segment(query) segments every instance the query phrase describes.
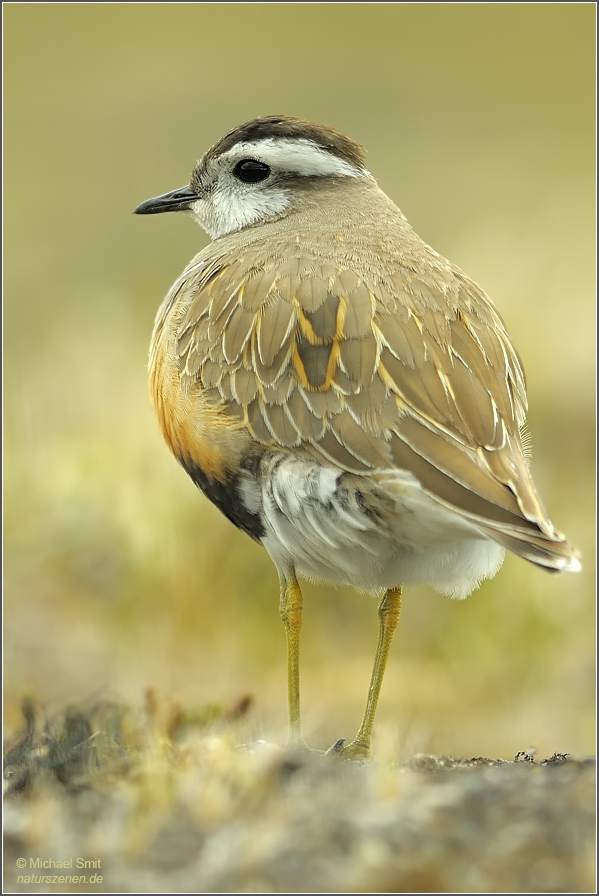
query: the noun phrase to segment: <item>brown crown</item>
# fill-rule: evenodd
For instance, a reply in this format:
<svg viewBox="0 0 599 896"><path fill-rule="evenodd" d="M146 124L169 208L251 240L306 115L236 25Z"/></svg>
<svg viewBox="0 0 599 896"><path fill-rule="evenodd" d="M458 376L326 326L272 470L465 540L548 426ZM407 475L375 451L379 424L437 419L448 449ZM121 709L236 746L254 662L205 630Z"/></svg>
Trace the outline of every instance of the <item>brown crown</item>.
<svg viewBox="0 0 599 896"><path fill-rule="evenodd" d="M274 115L253 119L231 130L206 152L204 160L221 155L240 143L260 140L268 138L285 138L310 140L337 157L355 166L364 167L366 152L362 146L343 134L327 126L314 123L298 118L280 115Z"/></svg>

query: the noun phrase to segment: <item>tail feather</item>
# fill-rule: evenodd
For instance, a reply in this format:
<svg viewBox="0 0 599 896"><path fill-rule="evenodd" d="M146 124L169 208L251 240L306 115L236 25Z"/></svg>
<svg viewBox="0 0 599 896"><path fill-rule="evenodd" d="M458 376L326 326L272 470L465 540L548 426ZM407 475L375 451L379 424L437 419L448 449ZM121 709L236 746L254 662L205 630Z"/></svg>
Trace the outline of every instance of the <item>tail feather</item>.
<svg viewBox="0 0 599 896"><path fill-rule="evenodd" d="M549 571L558 572L563 571L578 572L581 568L578 551L566 541L565 537L556 532L552 537L540 533L531 533L529 529L520 531L516 528L504 529L496 525L490 526L481 524L481 529L509 551Z"/></svg>

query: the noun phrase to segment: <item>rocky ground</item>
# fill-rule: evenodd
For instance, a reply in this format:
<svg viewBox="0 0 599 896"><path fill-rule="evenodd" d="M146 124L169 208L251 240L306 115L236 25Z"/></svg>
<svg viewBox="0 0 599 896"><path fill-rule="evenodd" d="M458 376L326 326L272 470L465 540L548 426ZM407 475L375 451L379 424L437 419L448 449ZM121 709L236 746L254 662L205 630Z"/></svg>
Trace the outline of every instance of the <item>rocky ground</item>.
<svg viewBox="0 0 599 896"><path fill-rule="evenodd" d="M72 708L47 721L31 701L23 703L24 729L6 745L4 892L519 892L530 893L595 892L595 761L557 754L542 760L526 751L511 760L420 755L398 762L345 763L316 753L292 753L270 744L240 745L246 702L224 712L211 709L191 715L178 707L158 707L151 693L139 714L113 702Z"/></svg>

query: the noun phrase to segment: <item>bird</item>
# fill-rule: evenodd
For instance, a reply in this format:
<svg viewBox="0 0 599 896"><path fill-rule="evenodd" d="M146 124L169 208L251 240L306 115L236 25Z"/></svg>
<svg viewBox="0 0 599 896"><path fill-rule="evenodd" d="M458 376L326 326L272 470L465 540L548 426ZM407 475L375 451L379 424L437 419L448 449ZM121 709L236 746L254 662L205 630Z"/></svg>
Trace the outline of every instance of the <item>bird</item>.
<svg viewBox="0 0 599 896"><path fill-rule="evenodd" d="M524 369L500 315L483 290L458 267L425 244L366 167L366 150L357 142L331 127L282 114L252 119L226 133L195 164L188 185L141 203L136 215L180 211L194 219L212 239L174 282L156 316L149 356L150 396L166 443L198 488L233 524L266 548L279 576L279 608L286 635L289 743L301 746L299 645L303 613L299 579L345 585L378 596L379 634L366 708L353 741L338 740L328 752L352 760L371 759L374 716L405 587L421 582L450 597L463 598L499 570L506 550L548 571L579 571L579 553L551 523L531 478L529 441L525 427L527 403Z"/></svg>

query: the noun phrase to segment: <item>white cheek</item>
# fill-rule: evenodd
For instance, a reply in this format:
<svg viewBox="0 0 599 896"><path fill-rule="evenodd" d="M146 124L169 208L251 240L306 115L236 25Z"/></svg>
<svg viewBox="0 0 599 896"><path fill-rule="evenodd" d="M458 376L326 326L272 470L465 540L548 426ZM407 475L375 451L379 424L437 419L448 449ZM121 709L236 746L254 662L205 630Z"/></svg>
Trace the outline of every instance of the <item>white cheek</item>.
<svg viewBox="0 0 599 896"><path fill-rule="evenodd" d="M193 217L213 239L241 229L258 221L267 219L285 210L291 202L290 191L282 187L274 189L271 184L267 192L257 188L253 191L251 186L247 189L242 185L224 183L216 186L209 200L199 199L191 206L190 211Z"/></svg>

